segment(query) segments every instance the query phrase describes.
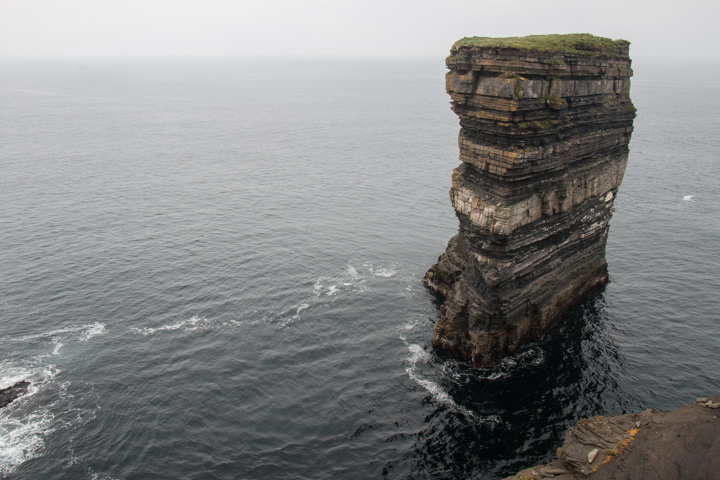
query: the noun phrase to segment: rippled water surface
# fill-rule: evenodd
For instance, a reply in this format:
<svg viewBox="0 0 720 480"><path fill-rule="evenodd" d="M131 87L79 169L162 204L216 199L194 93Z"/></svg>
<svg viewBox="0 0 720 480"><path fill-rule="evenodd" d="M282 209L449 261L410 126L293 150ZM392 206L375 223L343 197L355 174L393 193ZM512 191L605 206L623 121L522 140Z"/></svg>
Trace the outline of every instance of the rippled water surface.
<svg viewBox="0 0 720 480"><path fill-rule="evenodd" d="M717 70L689 65L678 74L662 65L636 62L632 97L638 110L629 166L617 200L607 251L611 281L605 290L576 309L549 337L492 369L480 370L433 352L429 344L438 306L419 280L458 228L448 198L451 171L457 164L457 120L448 107L442 59L426 62L372 62L254 61L250 60L0 62L0 389L25 378L33 382L29 393L0 412L0 477L13 479L238 478L497 478L551 457L565 428L584 416L649 408L670 409L719 391L720 217Z"/></svg>

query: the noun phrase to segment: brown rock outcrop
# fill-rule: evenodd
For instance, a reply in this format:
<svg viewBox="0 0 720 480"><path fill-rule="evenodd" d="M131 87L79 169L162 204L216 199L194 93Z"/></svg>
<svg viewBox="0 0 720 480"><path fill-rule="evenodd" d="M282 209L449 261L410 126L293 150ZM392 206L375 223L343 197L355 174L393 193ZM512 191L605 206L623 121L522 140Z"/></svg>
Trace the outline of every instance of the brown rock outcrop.
<svg viewBox="0 0 720 480"><path fill-rule="evenodd" d="M701 399L693 405L685 406L670 412L662 413L652 410L613 417L598 417L581 421L566 432L563 445L558 451L558 459L546 465L531 467L505 480L539 480L551 478L558 480L579 480L590 477L594 480L718 480L720 474L720 396L709 399Z"/></svg>
<svg viewBox="0 0 720 480"><path fill-rule="evenodd" d="M471 360L477 366L489 366L504 356L515 353L523 344L541 337L567 310L608 281L605 247L614 200L625 170L635 110L629 98L631 67L627 41L615 41L584 34L493 39L477 37L456 42L447 61L446 87L461 125L459 144L461 165L453 172L450 198L460 224L459 233L450 240L446 251L423 279L427 286L442 297L441 318L435 325L433 345Z"/></svg>

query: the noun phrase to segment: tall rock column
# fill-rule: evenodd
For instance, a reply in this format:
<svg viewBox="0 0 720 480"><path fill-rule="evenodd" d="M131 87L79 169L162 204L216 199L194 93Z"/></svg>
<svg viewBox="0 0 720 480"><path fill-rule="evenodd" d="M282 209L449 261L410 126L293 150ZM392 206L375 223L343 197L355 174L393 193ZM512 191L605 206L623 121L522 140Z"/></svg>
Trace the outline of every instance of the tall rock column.
<svg viewBox="0 0 720 480"><path fill-rule="evenodd" d="M450 240L446 251L424 276L424 283L443 298L441 317L435 326L433 345L471 360L476 366L488 366L517 351L523 344L541 337L571 307L608 281L605 248L615 195L624 175L635 110L629 98L631 62L628 56L629 43L583 34L500 38L472 37L456 42L447 61L446 87L452 101L452 109L460 118L459 148L461 164L453 171L450 198L460 223L459 233Z"/></svg>

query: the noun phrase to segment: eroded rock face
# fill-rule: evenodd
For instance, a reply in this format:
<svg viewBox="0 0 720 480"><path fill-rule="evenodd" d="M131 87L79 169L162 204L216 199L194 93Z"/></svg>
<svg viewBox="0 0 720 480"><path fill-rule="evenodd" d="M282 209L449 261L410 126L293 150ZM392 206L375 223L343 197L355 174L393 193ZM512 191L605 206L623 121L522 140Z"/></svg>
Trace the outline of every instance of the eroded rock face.
<svg viewBox="0 0 720 480"><path fill-rule="evenodd" d="M440 320L436 323L433 345L471 360L476 366L488 366L507 355L515 353L523 344L541 337L565 311L608 281L605 247L615 197L625 170L635 110L629 98L631 67L627 42L585 36L593 40L604 40L599 45L581 40L575 43L572 36L554 36L571 42L558 48L509 47L484 40L478 46L467 40L456 43L447 59L446 87L461 125L459 144L461 165L453 171L450 198L460 223L459 233L450 240L446 251L423 279L427 286L444 298Z"/></svg>
<svg viewBox="0 0 720 480"><path fill-rule="evenodd" d="M589 477L596 480L669 479L713 480L720 477L720 422L718 418L720 395L712 398L699 399L695 404L664 413L653 410L610 417L599 416L591 419L583 419L566 431L562 447L557 450L558 459L548 464L526 469L505 480L551 479L558 480L582 480Z"/></svg>

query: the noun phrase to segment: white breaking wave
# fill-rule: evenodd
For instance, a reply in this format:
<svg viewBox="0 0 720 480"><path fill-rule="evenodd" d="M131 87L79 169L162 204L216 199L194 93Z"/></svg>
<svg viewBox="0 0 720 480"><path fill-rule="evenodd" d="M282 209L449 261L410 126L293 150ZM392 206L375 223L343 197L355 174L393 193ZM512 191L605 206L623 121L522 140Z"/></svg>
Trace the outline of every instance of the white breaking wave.
<svg viewBox="0 0 720 480"><path fill-rule="evenodd" d="M16 340L21 341L36 340L46 338L64 338L70 335L67 334L81 333L77 340L85 342L94 336L106 334L107 332L105 325L99 322L96 322L91 324L77 325L72 326L61 329L18 337Z"/></svg>
<svg viewBox="0 0 720 480"><path fill-rule="evenodd" d="M31 398L56 377L59 372L52 364L40 367L20 366L5 362L0 364L0 388L6 388L22 380L27 380L31 382L27 392L15 400L0 411L0 477L11 474L17 466L26 461L37 456L44 448L46 439L53 430L54 415L46 404L28 413L28 404L32 404Z"/></svg>
<svg viewBox="0 0 720 480"><path fill-rule="evenodd" d="M330 297L342 292L362 292L366 291L368 287L367 282L368 277L383 277L388 278L396 275L398 269L394 266L376 266L368 261L358 265L357 260L351 260L347 265L341 275L329 276L322 276L318 278L313 286L313 296L317 299L324 293ZM353 287L351 288L340 288L342 287Z"/></svg>
<svg viewBox="0 0 720 480"><path fill-rule="evenodd" d="M489 380L497 380L503 378L505 378L509 376L509 372L499 371L495 371L488 375L487 378Z"/></svg>
<svg viewBox="0 0 720 480"><path fill-rule="evenodd" d="M695 196L693 195L687 195L683 197L683 200L686 201L692 201L692 198Z"/></svg>
<svg viewBox="0 0 720 480"><path fill-rule="evenodd" d="M349 294L366 292L368 288L372 288L372 284L368 285L368 282L372 282L372 277L392 277L398 272L394 266L378 267L368 262L359 263L357 259L351 259L341 272L337 272L333 275L324 275L317 278L313 285L311 295L300 300L299 306L285 310L279 315L268 321L279 321L280 327L285 327L301 317L300 313L313 305L337 301ZM326 297L334 297L329 299Z"/></svg>
<svg viewBox="0 0 720 480"><path fill-rule="evenodd" d="M54 378L59 372L52 365L40 368L28 375L22 377L31 382L28 392L15 400L0 411L0 479L13 473L19 465L42 454L48 438L58 426L62 428L73 427L84 424L94 419L97 408L93 410L73 408L69 410L66 402L73 397L67 393L68 383L57 383ZM53 390L56 400L40 404L32 398L42 390ZM71 410L73 414L62 417Z"/></svg>
<svg viewBox="0 0 720 480"><path fill-rule="evenodd" d="M205 317L193 316L191 318L178 321L173 323L169 323L158 327L145 327L143 328L131 327L130 330L135 333L145 336L153 335L160 332L175 331L179 330L188 331L192 331L207 327L211 324Z"/></svg>
<svg viewBox="0 0 720 480"><path fill-rule="evenodd" d="M4 389L9 387L20 381L25 380L35 372L30 368L17 367L6 363L0 363L0 389Z"/></svg>
<svg viewBox="0 0 720 480"><path fill-rule="evenodd" d="M379 268L373 272L373 275L377 277L384 277L388 278L393 276L396 274L396 270L395 270L391 268Z"/></svg>
<svg viewBox="0 0 720 480"><path fill-rule="evenodd" d="M60 371L55 365L29 366L20 366L14 365L8 362L4 362L0 364L0 389L5 389L21 381L25 380L31 383L26 394L21 397L22 398L31 396L38 392L39 386L44 385L55 378ZM4 411L0 409L0 414Z"/></svg>
<svg viewBox="0 0 720 480"><path fill-rule="evenodd" d="M363 263L363 267L367 268L372 275L376 277L384 277L388 278L394 276L397 272L396 267L392 265L390 266L375 266L374 264L367 262Z"/></svg>
<svg viewBox="0 0 720 480"><path fill-rule="evenodd" d="M38 411L28 414L21 418L15 418L11 415L0 415L0 475L6 475L10 473L20 464L38 455L45 445L45 439L52 431L53 414L48 409L39 409Z"/></svg>
<svg viewBox="0 0 720 480"><path fill-rule="evenodd" d="M323 289L322 277L316 281L316 282L313 287L314 295L316 297L318 297L321 293Z"/></svg>
<svg viewBox="0 0 720 480"><path fill-rule="evenodd" d="M351 265L348 265L346 271L345 277L353 281L358 279L359 275L356 269L356 268Z"/></svg>
<svg viewBox="0 0 720 480"><path fill-rule="evenodd" d="M408 360L409 365L406 367L406 371L410 378L428 391L436 402L443 403L460 412L474 419L478 419L478 416L473 412L457 404L450 396L446 390L442 388L439 384L431 380L423 378L417 373L417 364L421 361L426 362L430 360L430 354L423 349L423 347L417 344L406 344L410 352L410 356Z"/></svg>
<svg viewBox="0 0 720 480"><path fill-rule="evenodd" d="M293 308L295 312L292 316L285 316L283 321L281 321L280 326L285 327L289 325L290 323L300 319L301 317L301 313L309 308L310 304L306 303L302 303L298 306Z"/></svg>
<svg viewBox="0 0 720 480"><path fill-rule="evenodd" d="M529 366L538 366L545 362L545 355L543 350L538 347L532 347L521 352L514 356L506 357L499 361L497 365L489 372L485 378L489 380L496 380L509 377L515 370Z"/></svg>
<svg viewBox="0 0 720 480"><path fill-rule="evenodd" d="M98 322L94 323L87 328L85 330L80 337L80 341L87 342L91 338L95 336L102 335L106 334L107 332L105 325Z"/></svg>
<svg viewBox="0 0 720 480"><path fill-rule="evenodd" d="M429 363L432 355L419 344L411 343L407 340L407 334L416 327L425 322L425 320L420 318L402 325L398 330L399 337L406 346L410 354L406 361L407 363L406 372L411 380L418 384L430 393L435 402L444 404L456 411L460 412L476 421L499 423L501 419L496 415L491 415L481 416L474 412L456 403L445 389L436 382L421 376L418 370L418 364L423 363Z"/></svg>
<svg viewBox="0 0 720 480"><path fill-rule="evenodd" d="M299 317L300 313L308 308L309 308L309 304L305 303L304 303L297 307L295 317Z"/></svg>

